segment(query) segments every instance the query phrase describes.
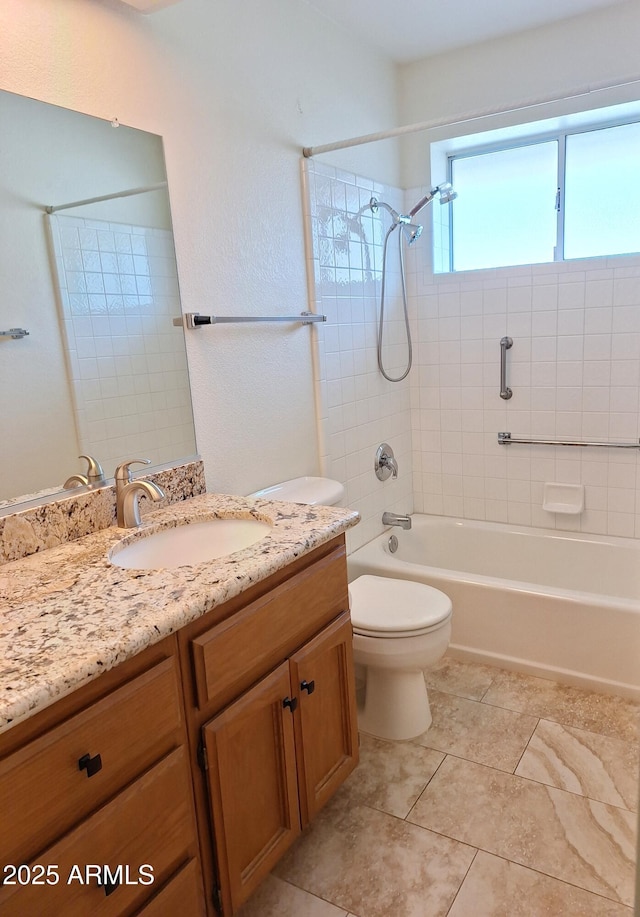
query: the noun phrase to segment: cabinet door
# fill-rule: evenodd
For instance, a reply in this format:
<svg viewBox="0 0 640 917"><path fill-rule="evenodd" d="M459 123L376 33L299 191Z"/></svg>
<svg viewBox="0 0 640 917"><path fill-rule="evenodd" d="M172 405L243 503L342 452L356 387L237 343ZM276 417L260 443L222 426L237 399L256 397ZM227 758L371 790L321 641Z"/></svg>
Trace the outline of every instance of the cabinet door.
<svg viewBox="0 0 640 917"><path fill-rule="evenodd" d="M268 873L300 832L292 708L283 707L283 701L290 696L289 666L283 663L203 727L208 764L208 784L225 913L233 913Z"/></svg>
<svg viewBox="0 0 640 917"><path fill-rule="evenodd" d="M309 822L351 772L358 762L358 739L352 643L352 629L349 615L345 612L291 657L291 678L299 703L295 718L296 743L300 790L300 805L303 827Z"/></svg>

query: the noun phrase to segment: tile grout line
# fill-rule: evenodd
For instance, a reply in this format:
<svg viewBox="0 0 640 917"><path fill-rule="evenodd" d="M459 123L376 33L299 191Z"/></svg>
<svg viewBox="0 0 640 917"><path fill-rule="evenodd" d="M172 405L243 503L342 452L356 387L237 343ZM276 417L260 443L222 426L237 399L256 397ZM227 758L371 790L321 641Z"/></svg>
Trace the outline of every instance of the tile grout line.
<svg viewBox="0 0 640 917"><path fill-rule="evenodd" d="M542 718L538 717L536 723L532 732L528 739L524 748L512 772L513 776L521 776L516 774L517 769L522 761L523 758L529 748L531 741L537 730Z"/></svg>
<svg viewBox="0 0 640 917"><path fill-rule="evenodd" d="M447 753L438 752L443 755L442 761L438 765L436 769L428 780L427 782L412 805L410 806L409 810L402 820L407 821L411 813L426 790L444 763L447 757ZM415 823L409 822L413 825Z"/></svg>
<svg viewBox="0 0 640 917"><path fill-rule="evenodd" d="M460 892L475 862L479 852L479 848L476 848L473 857L465 874L459 886L449 907L447 911L447 915L451 913Z"/></svg>
<svg viewBox="0 0 640 917"><path fill-rule="evenodd" d="M541 869L516 860L510 860L504 856L492 850L482 846L477 846L461 839L429 827L417 824L413 822L408 823L431 833L467 847L476 851L473 860L475 861L478 852L482 852L490 856L501 859L508 863L518 866L526 870L530 870L540 875L571 887L575 888L613 903L625 908L630 909L623 901L608 896L588 888L583 887L551 873L545 872Z"/></svg>

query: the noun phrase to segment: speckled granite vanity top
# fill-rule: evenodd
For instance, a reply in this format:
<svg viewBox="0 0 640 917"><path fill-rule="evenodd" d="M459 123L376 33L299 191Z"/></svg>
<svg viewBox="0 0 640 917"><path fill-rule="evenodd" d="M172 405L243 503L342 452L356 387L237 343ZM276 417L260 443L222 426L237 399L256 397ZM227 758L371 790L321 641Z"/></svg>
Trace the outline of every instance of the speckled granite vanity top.
<svg viewBox="0 0 640 917"><path fill-rule="evenodd" d="M215 494L205 494L147 515L140 532L156 532L157 528L220 517L252 517L272 523L273 528L266 537L239 552L208 562L171 569L151 570L129 570L110 564L107 553L116 543L130 536L132 531L111 527L80 539L0 566L0 732L62 697L227 600L357 523L358 513L333 507L294 504Z"/></svg>

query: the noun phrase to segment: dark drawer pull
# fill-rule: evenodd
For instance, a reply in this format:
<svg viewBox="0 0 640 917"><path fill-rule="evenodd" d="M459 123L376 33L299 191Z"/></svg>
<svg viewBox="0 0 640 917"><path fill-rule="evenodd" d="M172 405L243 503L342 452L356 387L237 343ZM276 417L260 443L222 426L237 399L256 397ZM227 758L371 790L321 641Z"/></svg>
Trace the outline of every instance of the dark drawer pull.
<svg viewBox="0 0 640 917"><path fill-rule="evenodd" d="M301 690L307 691L309 695L313 693L315 689L315 684L314 680L308 682L305 680L303 680L300 685Z"/></svg>
<svg viewBox="0 0 640 917"><path fill-rule="evenodd" d="M102 764L101 755L99 754L92 757L90 754L84 754L78 761L79 770L86 770L88 777L91 777L97 773L102 769Z"/></svg>
<svg viewBox="0 0 640 917"><path fill-rule="evenodd" d="M292 713L294 712L297 707L298 703L297 698L292 698L286 697L282 703L283 708L289 708Z"/></svg>

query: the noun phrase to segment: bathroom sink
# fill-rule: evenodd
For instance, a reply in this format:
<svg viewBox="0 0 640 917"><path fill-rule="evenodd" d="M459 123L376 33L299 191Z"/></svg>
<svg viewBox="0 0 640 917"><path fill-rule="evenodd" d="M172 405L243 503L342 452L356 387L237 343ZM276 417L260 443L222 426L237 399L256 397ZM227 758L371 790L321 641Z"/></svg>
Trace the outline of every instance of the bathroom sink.
<svg viewBox="0 0 640 917"><path fill-rule="evenodd" d="M114 565L129 569L151 569L174 568L203 562L226 556L249 546L263 538L272 530L268 523L251 518L217 518L201 522L192 523L164 529L149 535L134 536L128 543L114 546L109 553L109 560Z"/></svg>

